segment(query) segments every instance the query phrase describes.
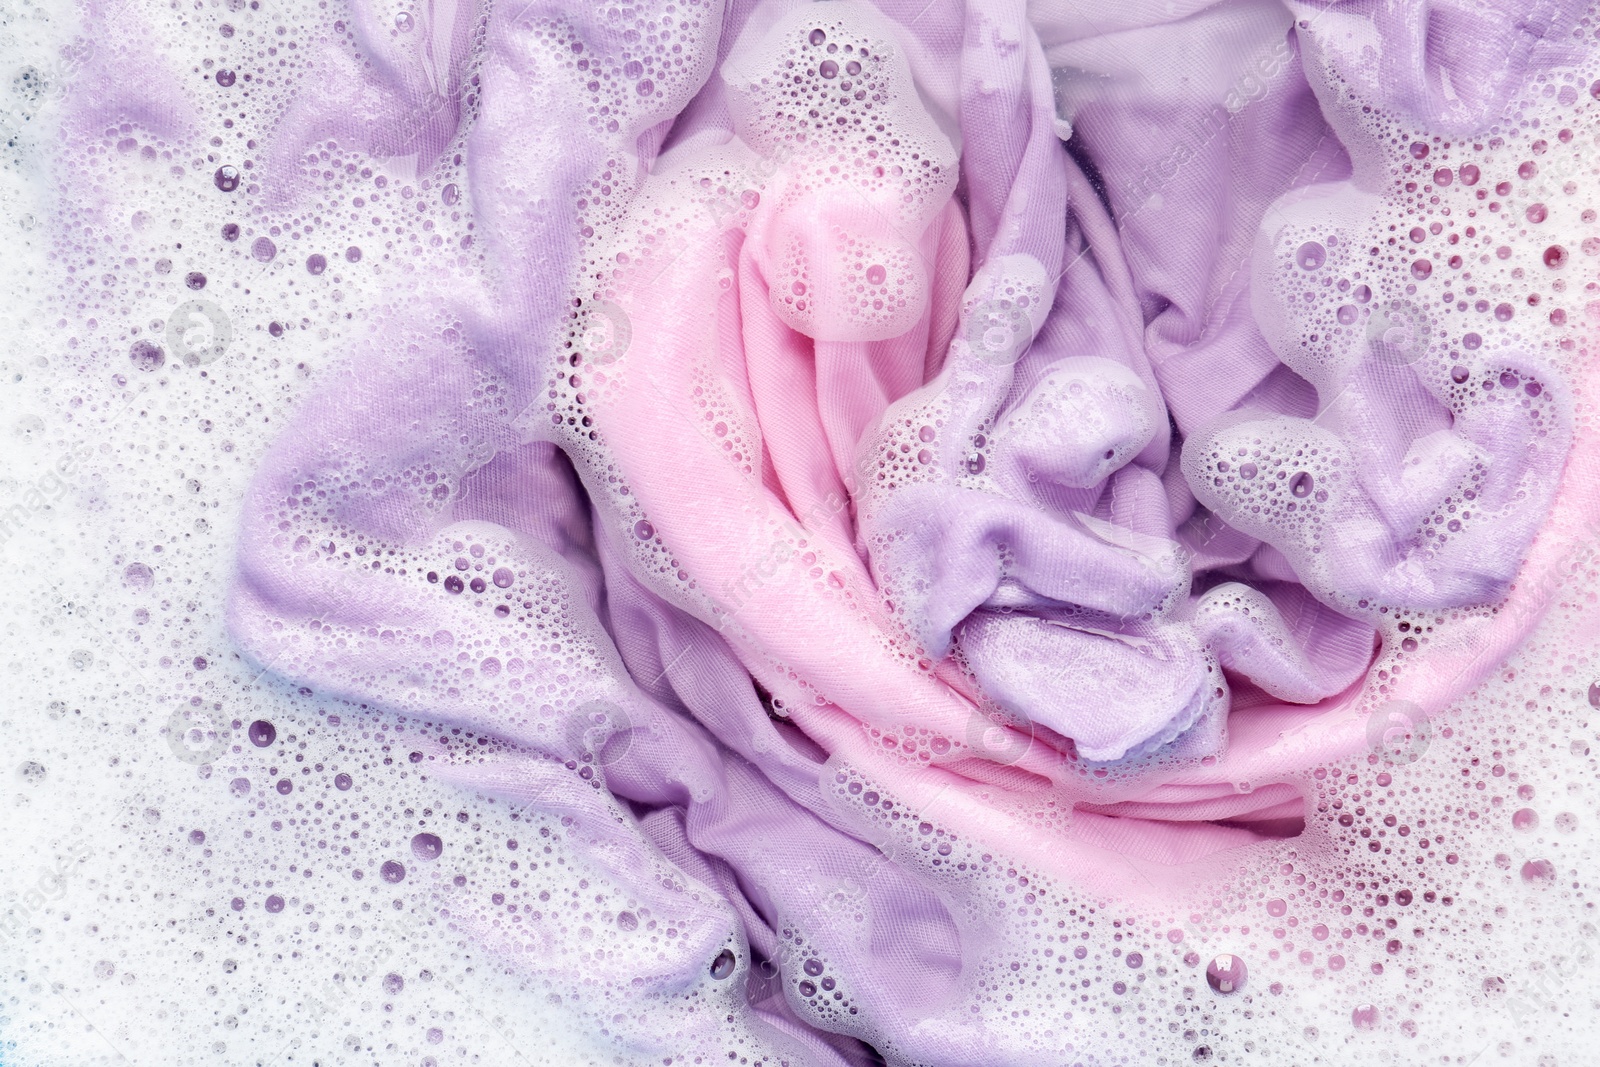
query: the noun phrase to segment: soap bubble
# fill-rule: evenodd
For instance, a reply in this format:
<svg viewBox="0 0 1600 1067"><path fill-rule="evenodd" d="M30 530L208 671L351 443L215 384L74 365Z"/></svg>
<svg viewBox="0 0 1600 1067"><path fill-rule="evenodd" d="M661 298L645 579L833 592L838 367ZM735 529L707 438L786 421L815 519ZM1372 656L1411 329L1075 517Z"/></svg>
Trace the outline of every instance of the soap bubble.
<svg viewBox="0 0 1600 1067"><path fill-rule="evenodd" d="M1225 995L1241 990L1246 982L1247 970L1245 962L1238 955L1223 953L1214 957L1208 964L1206 970L1207 983L1217 993Z"/></svg>
<svg viewBox="0 0 1600 1067"><path fill-rule="evenodd" d="M1309 241L1300 245L1295 255L1296 264L1302 269L1308 271L1315 271L1321 268L1326 260L1326 249L1321 243L1314 241Z"/></svg>
<svg viewBox="0 0 1600 1067"><path fill-rule="evenodd" d="M138 370L146 372L156 371L165 363L165 353L161 347L147 340L139 340L132 345L129 352L130 359Z"/></svg>

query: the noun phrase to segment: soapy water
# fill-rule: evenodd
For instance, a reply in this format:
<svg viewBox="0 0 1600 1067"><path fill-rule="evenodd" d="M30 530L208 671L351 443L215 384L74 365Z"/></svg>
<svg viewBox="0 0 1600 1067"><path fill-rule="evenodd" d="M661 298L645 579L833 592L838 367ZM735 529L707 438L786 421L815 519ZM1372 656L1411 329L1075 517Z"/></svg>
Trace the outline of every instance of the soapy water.
<svg viewBox="0 0 1600 1067"><path fill-rule="evenodd" d="M1167 34L1261 31L1274 71L1233 115L1318 92L1309 125L1352 162L1301 168L1260 205L1210 300L1248 306L1280 374L1238 401L1197 411L1200 386L1151 356L1171 339L1133 250L1163 207L1097 230L1101 202L1069 158L1121 165L1107 142L1121 82L1059 117L1052 75L1111 62L1056 14L832 5L767 11L289 8L91 6L76 23L26 8L13 23L23 117L6 171L13 242L7 507L15 822L27 847L5 873L3 1062L1123 1062L1584 1062L1594 990L1592 891L1595 522L1587 249L1596 138L1592 12L1550 15L1560 55L1504 49L1511 75L1410 84L1356 12L1226 6L1185 26L1128 27L1119 62L1157 65ZM1023 113L1022 136L1006 133L986 107ZM936 57L955 40L973 84Z"/></svg>

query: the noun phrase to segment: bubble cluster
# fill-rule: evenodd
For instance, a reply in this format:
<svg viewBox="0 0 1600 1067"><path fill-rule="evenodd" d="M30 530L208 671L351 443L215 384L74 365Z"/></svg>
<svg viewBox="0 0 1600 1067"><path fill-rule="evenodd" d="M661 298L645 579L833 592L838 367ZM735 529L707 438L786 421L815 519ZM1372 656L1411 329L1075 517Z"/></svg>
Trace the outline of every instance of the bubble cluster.
<svg viewBox="0 0 1600 1067"><path fill-rule="evenodd" d="M703 591L611 455L591 401L628 374L636 347L750 286L786 327L813 339L890 337L929 300L924 237L955 185L955 153L922 110L891 35L864 18L811 4L737 52L728 75L743 144L666 159L646 178L619 145L649 129L706 75L717 17L690 2L659 21L625 7L585 13L634 45L602 49L576 27L526 17L526 54L572 87L575 113L604 144L573 202L581 266L561 328L525 382L474 363L467 319L436 299L489 271L464 137L404 138L446 112L451 132L478 116L483 27L439 27L425 4L355 27L334 10L228 3L203 8L133 5L195 110L186 125L112 102L67 124L49 208L16 198L2 217L17 276L0 425L16 469L6 474L8 739L4 795L26 844L0 874L7 1063L93 1062L111 1045L136 1061L501 1062L531 1048L562 1062L804 1062L804 1053L745 1020L771 994L802 1019L907 1061L891 1021L938 1016L963 1062L1158 1063L1409 1059L1581 1063L1595 972L1594 845L1600 658L1571 635L1590 632L1600 565L1589 537L1534 574L1494 554L1506 530L1540 523L1567 435L1595 429L1577 382L1600 304L1585 267L1600 250L1592 207L1595 70L1553 72L1480 138L1422 132L1375 108L1386 174L1377 200L1290 222L1269 241L1257 297L1274 350L1323 395L1318 420L1244 417L1185 451L1185 474L1211 512L1274 546L1305 585L1375 626L1383 647L1350 706L1359 750L1346 758L1219 784L1203 831L1243 843L1162 899L1086 888L1103 870L1040 869L1005 856L1006 836L1096 848L1131 883L1166 860L1119 853L1127 820L1164 820L1153 778L1213 768L1230 696L1239 727L1298 736L1284 712L1239 678L1253 657L1285 665L1281 700L1315 699L1357 683L1297 661L1296 630L1315 608L1279 606L1271 580L1209 583L1178 619L1187 584L1163 570L1134 657L1201 642L1210 652L1108 673L1106 703L1142 685L1212 751L1132 752L1125 766L1074 758L1065 790L1025 794L1024 754L1070 741L987 700L964 648L950 661L981 707L964 735L866 723L873 750L968 782L1005 832L982 843L934 798L901 795L882 768L828 763L820 787L860 851L831 870L778 841L764 861L807 890L759 948L723 895L636 835L673 817L636 811L606 789L624 752L653 743L648 715L630 699L609 633L566 562L464 512L494 500L518 417L583 464L602 535L672 602L737 609L782 564L842 610L876 611L875 594L844 582L837 548L769 516L752 518L750 567L726 589ZM956 387L900 408L858 466L864 516L894 493L949 481L989 495L1114 478L1161 428L1146 381L1088 354L1024 384L1007 420L998 405L1044 316L1042 277L1017 265L969 291L953 351ZM363 466L354 445L257 492L249 486L294 413L371 372L350 350L381 326L397 372L424 346L460 355L463 408L405 426L415 447L392 467ZM1550 593L1552 615L1446 718L1427 719L1401 692L1433 654L1472 648L1466 626L1515 614L1500 603L1509 582ZM403 136L292 131L300 94L329 92L342 63L362 72L387 47L434 74L393 124ZM352 616L284 615L259 660L241 657L222 616L244 500L290 602L355 605ZM860 972L892 890L924 902L929 944L957 934L955 963L933 956L927 995L902 1005ZM763 479L762 427L708 356L670 400L741 478ZM12 90L41 128L54 93L132 23L30 51ZM910 583L888 588L895 654L932 673ZM1380 464L1363 451L1385 394L1428 414ZM688 276L679 319L634 318L629 294ZM427 538L388 537L349 519L356 508L425 520ZM403 592L406 614L368 613L358 579ZM8 125L7 181L44 149ZM863 547L877 561L905 537L891 522ZM1364 553L1378 527L1409 565ZM455 35L469 56L452 67L429 48ZM717 242L735 230L752 252L742 261ZM363 664L361 677L334 677L334 655ZM497 783L492 793L456 784L468 771Z"/></svg>

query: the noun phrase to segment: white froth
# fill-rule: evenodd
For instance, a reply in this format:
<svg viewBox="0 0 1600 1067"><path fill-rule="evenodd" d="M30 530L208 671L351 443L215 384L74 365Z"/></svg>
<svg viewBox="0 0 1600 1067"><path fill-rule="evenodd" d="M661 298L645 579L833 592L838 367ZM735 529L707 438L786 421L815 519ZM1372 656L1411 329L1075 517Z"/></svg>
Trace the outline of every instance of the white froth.
<svg viewBox="0 0 1600 1067"><path fill-rule="evenodd" d="M691 1020L725 1018L749 956L730 982L671 988L665 945L689 938L703 955L726 940L733 917L692 880L662 869L649 902L586 858L587 837L631 818L586 787L584 819L517 809L536 789L491 799L448 784L452 765L493 766L499 749L429 717L429 697L451 689L506 702L508 724L537 736L541 711L514 702L512 652L480 647L429 660L443 637L403 634L419 677L387 679L397 712L364 710L247 665L226 639L221 613L246 485L294 411L348 366L348 349L369 330L407 321L403 306L482 269L469 191L453 151L431 170L357 146L323 146L303 168L316 193L288 216L213 189L210 173L258 159L273 124L218 96L217 70L264 73L298 82L306 68L275 65L333 21L316 5L272 12L232 3L200 8L139 7L204 109L204 128L192 135L116 127L59 165L99 168L108 205L56 204L52 127L84 38L54 13L23 4L6 25L0 225L7 251L0 519L6 523L4 781L12 857L0 869L0 1063L26 1065L260 1062L354 1064L739 1062L774 1050L731 1026L716 1049L684 1046ZM1593 898L1600 660L1587 633L1600 562L1583 542L1539 575L1558 605L1535 636L1419 745L1318 766L1282 782L1237 783L1305 797L1306 834L1240 851L1236 875L1156 915L1089 898L917 815L852 767L831 767L823 785L869 840L967 906L956 917L979 954L956 997L954 1047L969 1059L1146 1063L1241 1062L1584 1064L1600 977ZM1433 147L1428 166L1481 167L1479 184L1433 187L1419 169L1362 227L1286 223L1266 287L1311 316L1271 335L1281 355L1320 385L1343 382L1352 348L1371 349L1371 310L1401 299L1428 310L1428 341L1464 381L1427 380L1454 420L1493 410L1480 383L1510 373L1574 380L1592 345L1588 238L1547 267L1545 243L1464 220L1500 163L1513 186L1498 217L1549 204L1548 232L1589 233L1593 128L1561 141L1560 94L1589 81L1559 71L1504 145ZM1187 468L1220 508L1249 509L1305 577L1338 596L1362 575L1312 562L1317 494L1354 491L1360 460L1327 432L1261 422L1229 428ZM908 98L880 104L915 132L894 165L942 168L887 212L874 246L813 248L773 234L773 264L829 295L827 317L784 303L796 326L864 338L895 327L922 296L905 232L954 177L953 159ZM969 304L951 388L898 409L873 479L891 488L935 477L916 457L929 440L957 440L963 464L941 476L982 487L999 432L969 386L1010 372L978 351L1015 354L1042 322L1041 279L1018 268ZM871 1022L875 996L838 972L830 951L871 938L870 867L816 888L829 913L792 916L770 976L808 1017L895 1050ZM486 578L483 611L562 605L546 574L524 558L504 588L493 579L512 547L473 527L389 563L411 581ZM1376 703L1422 645L1444 641L1457 613L1369 603L1387 638L1368 696ZM708 372L700 381L707 433L758 472L759 432ZM691 174L739 225L745 189L767 194L760 148L739 162L719 155ZM1331 250L1381 244L1439 221L1430 283L1407 278L1415 255L1373 272ZM203 298L232 336L219 358L185 361L166 331L185 303ZM1471 484L1471 451L1429 437L1414 455L1441 493ZM529 929L573 979L534 978L496 930ZM640 977L652 996L600 994L581 980L583 945L604 949L606 976ZM1103 389L1128 401L1124 428L1100 431L1119 462L1143 434L1133 387L1107 374ZM850 203L797 170L779 183L853 226ZM648 74L676 93L675 73L617 71L593 105L622 108ZM598 175L583 223L602 233L629 209ZM558 387L579 461L604 465L603 447L583 436L576 388ZM606 354L617 324L583 311L571 323L577 348ZM356 545L304 535L306 568L346 566ZM1244 988L1226 994L1207 983L1207 965L1226 952L1248 964ZM458 488L462 470L418 468L406 476L423 501ZM666 588L680 582L667 547L627 537ZM1479 277L1441 297L1451 254L1470 245ZM831 12L814 24L830 42L879 48ZM1074 832L1090 819L1057 809L1029 822L1038 834ZM881 309L863 294L874 264L904 290ZM1328 255L1316 279L1283 258L1311 239ZM1371 504L1371 523L1393 529L1412 491ZM618 496L602 506L628 532L647 519ZM642 1043L622 1048L611 1028L622 1014ZM568 769L551 761L546 786L570 786ZM1593 411L1576 403L1573 425L1592 434ZM773 37L774 57L814 47ZM1259 640L1283 648L1270 617ZM577 690L551 683L551 706ZM280 102L282 84L250 90Z"/></svg>

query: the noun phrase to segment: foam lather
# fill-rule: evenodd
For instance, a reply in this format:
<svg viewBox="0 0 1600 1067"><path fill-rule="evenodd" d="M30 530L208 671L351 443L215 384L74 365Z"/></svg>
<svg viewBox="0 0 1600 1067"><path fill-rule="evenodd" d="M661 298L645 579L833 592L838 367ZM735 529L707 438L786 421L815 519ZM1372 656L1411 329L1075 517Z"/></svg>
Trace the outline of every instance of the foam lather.
<svg viewBox="0 0 1600 1067"><path fill-rule="evenodd" d="M167 563L213 526L138 527L115 543L156 726L128 726L129 744L204 746L147 808L216 821L162 971L239 962L256 983L270 954L339 988L373 912L417 929L382 936L405 960L337 1001L366 1022L310 1023L296 1062L512 1062L432 1016L522 1018L519 1009L474 1012L471 983L517 982L597 1063L1023 1064L1469 1060L1492 1034L1510 960L1584 935L1592 819L1574 776L1592 773L1600 23L1592 9L1513 2L1099 4L1070 0L231 3L182 9L92 0L97 48L60 104L59 318L87 382L122 375L112 400L59 402L99 427L106 410L151 434L113 486L204 502L206 524L238 523L224 565ZM233 315L226 353L188 364L158 348L166 321L105 278L155 257L209 256L213 298ZM287 992L191 996L206 1026L296 1017ZM89 902L150 897L134 873L83 893L71 929L113 927ZM278 694L310 722L268 733L231 704ZM216 618L221 648L178 652L180 615Z"/></svg>

